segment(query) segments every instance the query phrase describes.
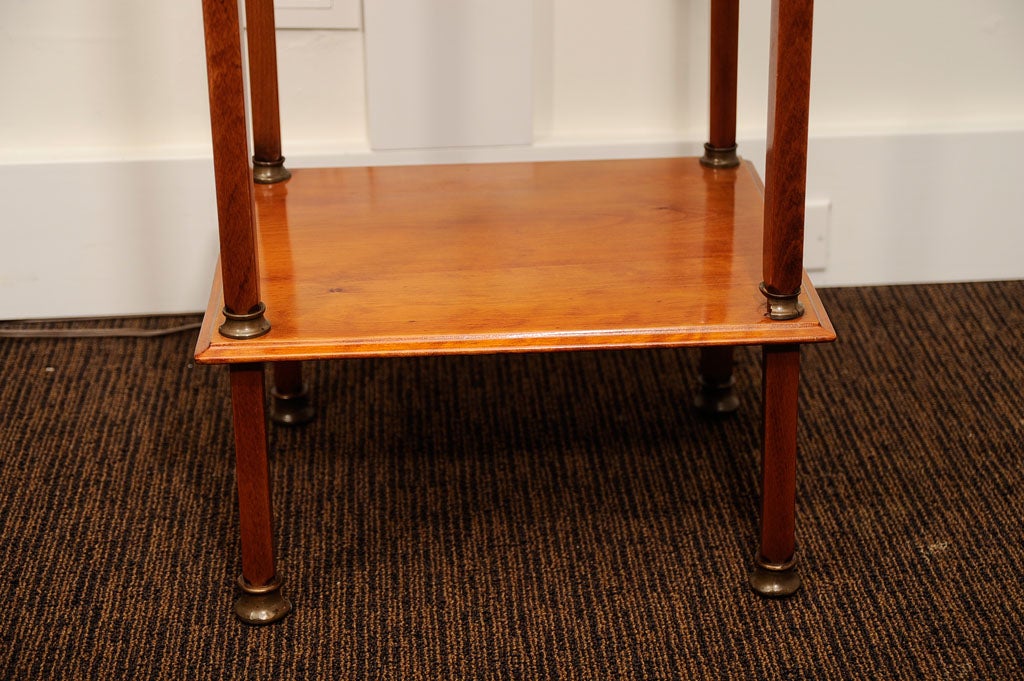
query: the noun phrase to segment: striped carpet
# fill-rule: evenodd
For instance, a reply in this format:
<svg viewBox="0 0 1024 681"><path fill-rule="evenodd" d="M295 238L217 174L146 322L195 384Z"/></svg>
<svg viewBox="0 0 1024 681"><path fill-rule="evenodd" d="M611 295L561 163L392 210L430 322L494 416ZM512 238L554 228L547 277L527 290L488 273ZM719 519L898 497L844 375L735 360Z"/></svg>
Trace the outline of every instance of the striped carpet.
<svg viewBox="0 0 1024 681"><path fill-rule="evenodd" d="M259 629L239 625L229 610L239 563L226 369L192 365L193 332L154 338L0 339L0 587L0 678L79 679L806 679L992 679L1024 676L1024 282L832 289L821 292L841 340L804 351L798 533L805 589L787 602L762 601L744 585L755 544L759 437L759 352L739 350L740 416L705 422L689 408L697 354L676 350L352 361L310 366L321 417L309 426L270 432L281 571L297 609L280 625ZM104 323L154 329L196 318L118 320Z"/></svg>

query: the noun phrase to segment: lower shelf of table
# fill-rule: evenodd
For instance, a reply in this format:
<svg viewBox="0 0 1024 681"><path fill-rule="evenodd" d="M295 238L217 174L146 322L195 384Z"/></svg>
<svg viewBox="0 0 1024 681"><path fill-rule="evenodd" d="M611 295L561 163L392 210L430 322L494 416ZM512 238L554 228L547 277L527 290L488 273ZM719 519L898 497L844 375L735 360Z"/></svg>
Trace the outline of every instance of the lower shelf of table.
<svg viewBox="0 0 1024 681"><path fill-rule="evenodd" d="M761 291L761 185L750 164L731 170L704 169L695 158L638 160L293 170L293 178L282 184L256 187L262 294L272 329L260 338L237 341L219 336L223 301L217 276L195 356L206 364L372 356L485 353L611 348L808 343L833 341L833 329L806 274L801 299L807 312L799 319L783 322L767 320Z"/></svg>

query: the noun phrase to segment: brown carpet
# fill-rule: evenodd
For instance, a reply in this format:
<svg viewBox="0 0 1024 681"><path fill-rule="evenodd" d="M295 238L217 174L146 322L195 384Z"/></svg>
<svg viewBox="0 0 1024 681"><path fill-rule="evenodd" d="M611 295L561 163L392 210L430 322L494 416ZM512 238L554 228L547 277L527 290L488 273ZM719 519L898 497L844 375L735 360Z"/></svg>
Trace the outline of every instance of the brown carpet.
<svg viewBox="0 0 1024 681"><path fill-rule="evenodd" d="M256 629L237 624L230 609L239 562L226 368L192 365L193 332L155 339L1 340L0 515L0 678L153 679L779 679L1019 678L1024 672L1024 351L1024 282L823 290L841 340L804 352L798 535L805 590L787 602L762 601L744 585L755 544L759 437L759 353L750 347L739 351L742 414L722 421L703 421L689 408L697 354L672 350L338 362L310 367L321 418L305 428L272 430L271 445L281 569L296 611L278 626ZM116 322L150 329L182 320L157 318Z"/></svg>

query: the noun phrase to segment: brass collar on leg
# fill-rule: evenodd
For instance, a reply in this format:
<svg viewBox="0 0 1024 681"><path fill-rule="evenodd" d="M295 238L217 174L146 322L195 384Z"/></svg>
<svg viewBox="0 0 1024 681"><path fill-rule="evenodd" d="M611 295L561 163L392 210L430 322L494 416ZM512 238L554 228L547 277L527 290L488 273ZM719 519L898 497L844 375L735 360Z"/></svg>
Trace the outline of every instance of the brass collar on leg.
<svg viewBox="0 0 1024 681"><path fill-rule="evenodd" d="M260 301L251 311L245 314L236 314L231 312L225 307L222 311L225 317L225 321L219 328L219 332L222 336L233 339L244 340L259 337L270 331L270 324L265 315L266 305Z"/></svg>
<svg viewBox="0 0 1024 681"><path fill-rule="evenodd" d="M764 282L759 285L760 292L768 299L768 317L773 320L782 321L794 319L801 317L804 313L804 306L799 301L800 290L799 287L795 293L788 295L782 295L769 292Z"/></svg>
<svg viewBox="0 0 1024 681"><path fill-rule="evenodd" d="M272 421L279 424L293 426L305 424L311 421L315 418L316 413L310 400L307 386L303 384L301 391L293 394L284 394L277 391L276 387L271 389L271 404L269 416Z"/></svg>
<svg viewBox="0 0 1024 681"><path fill-rule="evenodd" d="M284 156L275 161L264 161L253 158L253 178L255 183L260 184L275 184L286 180L291 177L291 173L284 166Z"/></svg>
<svg viewBox="0 0 1024 681"><path fill-rule="evenodd" d="M726 416L735 412L739 407L740 403L739 398L735 390L735 377L730 375L726 381L713 382L700 375L699 379L700 389L694 399L694 407L705 416Z"/></svg>
<svg viewBox="0 0 1024 681"><path fill-rule="evenodd" d="M739 165L740 161L737 152L737 145L734 144L729 147L714 147L709 143L704 143L705 155L699 160L703 166L716 169L722 169L735 167Z"/></svg>

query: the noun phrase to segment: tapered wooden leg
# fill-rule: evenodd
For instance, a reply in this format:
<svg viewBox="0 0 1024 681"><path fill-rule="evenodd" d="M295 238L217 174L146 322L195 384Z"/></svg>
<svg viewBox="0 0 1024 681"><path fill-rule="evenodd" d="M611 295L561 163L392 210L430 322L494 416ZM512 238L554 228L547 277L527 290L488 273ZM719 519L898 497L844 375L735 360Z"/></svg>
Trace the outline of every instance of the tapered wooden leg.
<svg viewBox="0 0 1024 681"><path fill-rule="evenodd" d="M267 453L264 373L263 364L240 364L231 366L230 370L236 454L236 467L240 520L242 571L239 581L242 593L235 605L235 613L244 622L251 624L267 624L283 618L291 609L291 604L280 592L281 583L276 573L273 536L271 494Z"/></svg>
<svg viewBox="0 0 1024 681"><path fill-rule="evenodd" d="M751 586L761 595L773 597L789 596L800 588L801 581L795 567L795 494L800 351L797 345L766 346L763 351L763 436L760 545L754 569L750 577Z"/></svg>
<svg viewBox="0 0 1024 681"><path fill-rule="evenodd" d="M712 416L726 415L735 411L739 405L739 400L734 389L734 347L709 347L701 348L699 371L700 388L694 400L695 407L704 414Z"/></svg>
<svg viewBox="0 0 1024 681"><path fill-rule="evenodd" d="M273 363L273 387L271 391L271 401L270 418L276 423L287 425L300 425L310 422L315 416L315 411L310 400L307 385L303 382L302 367L301 362L293 361Z"/></svg>

